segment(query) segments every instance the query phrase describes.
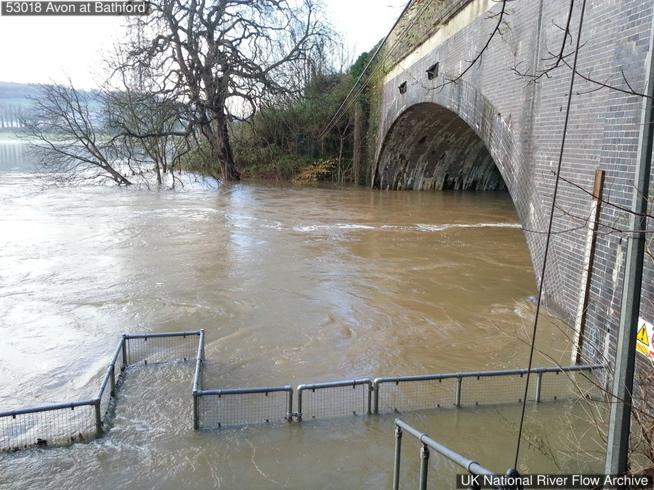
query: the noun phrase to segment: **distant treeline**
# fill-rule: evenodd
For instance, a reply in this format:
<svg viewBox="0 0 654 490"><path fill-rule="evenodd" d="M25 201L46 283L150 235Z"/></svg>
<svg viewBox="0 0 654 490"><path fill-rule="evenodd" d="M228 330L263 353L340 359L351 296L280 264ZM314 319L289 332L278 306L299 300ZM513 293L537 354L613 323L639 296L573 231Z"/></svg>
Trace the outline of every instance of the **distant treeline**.
<svg viewBox="0 0 654 490"><path fill-rule="evenodd" d="M33 106L34 100L43 95L42 86L37 84L25 84L0 81L0 130L17 130L25 128L24 119L28 117ZM95 111L100 110L99 95L95 92L88 92L91 100L90 108Z"/></svg>
<svg viewBox="0 0 654 490"><path fill-rule="evenodd" d="M22 127L21 120L25 110L30 106L30 97L35 96L38 92L38 86L30 84L22 84L16 83L0 82L0 129L17 129Z"/></svg>
<svg viewBox="0 0 654 490"><path fill-rule="evenodd" d="M21 120L22 108L17 105L5 105L0 102L0 129L18 129L22 127Z"/></svg>

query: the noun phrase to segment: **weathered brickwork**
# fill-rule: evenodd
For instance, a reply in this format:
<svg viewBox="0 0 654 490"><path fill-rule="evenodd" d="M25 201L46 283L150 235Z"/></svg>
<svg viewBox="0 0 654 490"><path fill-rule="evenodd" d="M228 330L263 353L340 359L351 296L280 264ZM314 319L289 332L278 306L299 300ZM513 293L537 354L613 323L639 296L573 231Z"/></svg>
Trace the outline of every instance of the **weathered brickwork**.
<svg viewBox="0 0 654 490"><path fill-rule="evenodd" d="M514 72L537 73L548 65L547 57L559 50L568 9L569 0L516 0L511 2L502 35L494 37L481 62L456 83L443 82L458 75L478 53L495 25L501 3L496 2L464 27L418 57L414 52L400 62L385 80L375 179L377 186L394 189L437 189L445 187L480 189L506 184L521 220L537 277L542 264L547 224L554 186L554 173L559 155L571 70L564 65L532 84ZM631 204L643 98L596 85L577 76L562 167L562 175L555 215L553 241L545 286L548 305L571 324L578 310L587 232L586 219L589 214L595 169L606 170L604 198L627 209ZM644 92L650 46L654 3L648 0L587 0L578 73L629 91ZM627 214L615 206L602 205L582 353L587 360L612 362L620 311L624 254L628 235L614 230L627 228ZM647 260L641 315L654 321L654 264ZM581 2L575 2L572 29L574 37L578 30ZM425 72L438 61L440 75L429 81ZM397 88L406 81L406 91L402 94ZM493 171L491 161L497 166L501 179ZM485 0L474 0L468 4L483 4Z"/></svg>

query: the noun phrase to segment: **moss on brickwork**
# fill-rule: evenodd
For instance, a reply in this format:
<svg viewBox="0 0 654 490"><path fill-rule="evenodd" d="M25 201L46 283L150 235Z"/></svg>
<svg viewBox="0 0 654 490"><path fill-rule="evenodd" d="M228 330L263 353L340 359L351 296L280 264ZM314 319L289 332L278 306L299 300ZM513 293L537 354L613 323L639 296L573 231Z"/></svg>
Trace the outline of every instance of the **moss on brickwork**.
<svg viewBox="0 0 654 490"><path fill-rule="evenodd" d="M441 26L447 22L472 0L414 0L393 30L378 54L371 69L372 76L368 82L368 90L364 92L368 109L368 129L366 137L367 153L367 182L369 183L378 145L379 126L381 118L383 79L395 67L397 63L432 36Z"/></svg>

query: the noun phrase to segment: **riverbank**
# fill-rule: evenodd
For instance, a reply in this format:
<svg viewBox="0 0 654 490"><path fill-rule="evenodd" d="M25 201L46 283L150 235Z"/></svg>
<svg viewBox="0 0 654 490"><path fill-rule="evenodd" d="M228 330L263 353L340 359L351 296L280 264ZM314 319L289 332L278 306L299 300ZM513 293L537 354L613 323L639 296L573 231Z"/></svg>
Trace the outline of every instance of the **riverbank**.
<svg viewBox="0 0 654 490"><path fill-rule="evenodd" d="M254 181L278 181L287 182L295 184L313 184L321 182L343 183L345 179L339 178L338 171L339 167L337 159L312 160L296 158L287 158L263 163L263 162L244 167L241 172L241 176L243 180Z"/></svg>
<svg viewBox="0 0 654 490"><path fill-rule="evenodd" d="M14 130L10 130L6 128L2 128L4 129L0 129L0 143L21 143L23 142L18 136Z"/></svg>

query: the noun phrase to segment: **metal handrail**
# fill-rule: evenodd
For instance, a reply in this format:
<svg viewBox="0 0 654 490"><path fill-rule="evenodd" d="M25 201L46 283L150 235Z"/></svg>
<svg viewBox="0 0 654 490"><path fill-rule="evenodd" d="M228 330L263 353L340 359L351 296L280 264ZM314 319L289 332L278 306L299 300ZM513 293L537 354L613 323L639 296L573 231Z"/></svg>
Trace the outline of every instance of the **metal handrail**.
<svg viewBox="0 0 654 490"><path fill-rule="evenodd" d="M202 390L197 391L199 396L224 396L244 394L264 394L278 392L292 392L293 390L291 385L282 385L284 386L266 387L240 388L225 388Z"/></svg>
<svg viewBox="0 0 654 490"><path fill-rule="evenodd" d="M12 410L8 411L0 412L0 418L9 417L9 416L13 417L20 415L66 409L73 409L78 407L95 405L97 399L93 399L89 400L85 400L72 402L66 402L35 406Z"/></svg>
<svg viewBox="0 0 654 490"><path fill-rule="evenodd" d="M197 336L201 335L202 329L197 331L191 331L169 332L149 333L139 334L141 333L133 334L125 334L125 339L135 339L154 338L177 337Z"/></svg>
<svg viewBox="0 0 654 490"><path fill-rule="evenodd" d="M464 469L470 474L477 475L495 476L495 473L479 464L479 463L464 456L436 441L425 433L419 431L405 422L399 419L395 419L395 452L393 482L393 490L399 490L399 481L401 457L401 442L403 430L417 439L422 445L420 451L421 464L420 462L419 490L425 490L427 485L429 450L431 449Z"/></svg>
<svg viewBox="0 0 654 490"><path fill-rule="evenodd" d="M303 391L310 390L330 388L363 385L363 384L372 385L372 378L359 378L357 379L345 380L326 382L306 384L301 384L297 386L298 391L303 390Z"/></svg>
<svg viewBox="0 0 654 490"><path fill-rule="evenodd" d="M421 381L457 378L482 377L491 377L517 375L526 375L530 370L526 368L519 368L517 369L481 371L470 371L410 376L387 376L375 378L373 384L388 382ZM543 367L530 369L532 374L558 372L589 371L603 368L603 365L584 365L557 367Z"/></svg>

